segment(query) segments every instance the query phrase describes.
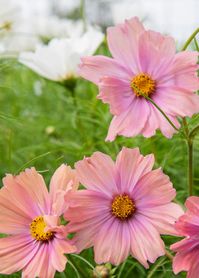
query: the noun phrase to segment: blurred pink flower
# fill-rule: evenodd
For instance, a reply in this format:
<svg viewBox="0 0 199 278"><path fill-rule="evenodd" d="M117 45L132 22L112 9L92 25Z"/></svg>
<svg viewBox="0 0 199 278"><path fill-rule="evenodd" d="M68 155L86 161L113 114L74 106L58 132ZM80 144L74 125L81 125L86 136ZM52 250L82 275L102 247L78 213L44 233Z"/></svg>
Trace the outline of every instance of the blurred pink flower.
<svg viewBox="0 0 199 278"><path fill-rule="evenodd" d="M173 263L173 270L175 274L179 273L181 271L188 271L187 278L199 278L199 264L198 260L199 256L199 197L192 196L188 198L185 204L187 208L187 210L185 214L179 218L178 222L174 225L181 236L186 236L186 238L176 243L171 246L171 250L178 252L174 258Z"/></svg>
<svg viewBox="0 0 199 278"><path fill-rule="evenodd" d="M94 153L92 156L76 163L77 175L80 181L88 189L69 193L65 199L69 204L69 208L64 215L65 219L71 221L67 226L68 232L76 232L74 242L77 247L79 252L84 249L94 246L95 260L97 264L108 262L117 265L126 259L129 253L148 269L148 265L147 261L154 262L160 256L164 255L165 251L164 244L159 234L175 234L176 232L173 225L176 220L183 212L179 205L170 201L175 197L176 192L171 183L168 176L164 175L161 169L152 170L154 159L153 155L142 156L137 148L133 149L123 148L119 154L115 164L109 156L99 152Z"/></svg>
<svg viewBox="0 0 199 278"><path fill-rule="evenodd" d="M109 48L113 58L106 57L101 55L97 56L83 57L79 72L81 76L95 83L99 88L99 93L98 98L110 105L110 111L114 116L109 128L109 131L106 140L113 141L117 135L122 135L128 137L135 136L141 134L146 137L150 137L154 135L158 127L166 137L170 138L175 131L159 111L150 102L140 95L140 91L151 98L167 115L177 128L181 127L176 117L192 116L195 113L199 112L199 97L193 92L199 89L199 81L196 72L198 68L197 61L198 57L198 53L193 51L185 51L176 54L174 39L169 36L165 36L150 30L145 30L143 26L136 17L129 20L126 20L124 24L120 24L114 27L109 27L107 37Z"/></svg>
<svg viewBox="0 0 199 278"><path fill-rule="evenodd" d="M69 166L61 165L56 171L53 176L50 183L50 191L49 193L42 177L34 168L28 169L16 176L8 175L3 179L3 186L0 191L0 233L8 234L8 236L0 239L0 273L5 274L10 274L22 270L23 277L46 277L50 278L54 276L56 270L62 272L65 268L67 260L63 253L71 253L77 250L66 237L67 234L64 226L60 224L59 216L63 214L64 209L68 206L64 201L64 196L67 192L76 190L78 184L75 173Z"/></svg>

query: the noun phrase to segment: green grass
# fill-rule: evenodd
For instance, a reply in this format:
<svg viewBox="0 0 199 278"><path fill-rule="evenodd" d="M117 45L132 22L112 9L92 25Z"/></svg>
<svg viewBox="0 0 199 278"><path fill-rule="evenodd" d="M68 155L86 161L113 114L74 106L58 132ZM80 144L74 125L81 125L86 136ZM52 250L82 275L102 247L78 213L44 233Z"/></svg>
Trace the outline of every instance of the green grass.
<svg viewBox="0 0 199 278"><path fill-rule="evenodd" d="M169 175L177 191L177 201L183 204L188 195L187 190L187 151L186 144L180 135L176 135L169 141L158 132L156 136L146 139L141 136L134 138L118 137L113 143L106 143L104 140L106 136L111 118L108 107L96 99L97 87L89 82L79 79L75 90L75 100L70 90L58 84L44 79L13 60L1 60L0 67L0 175L2 179L6 173L16 174L25 168L33 166L43 174L47 184L55 170L62 162L73 166L75 162L91 154L95 151L102 151L115 158L122 146L134 147L138 146L143 154L154 153L156 160L155 167L162 167L165 173ZM171 268L171 263L167 257L161 257L151 266L149 270L145 270L136 260L129 258L126 263L116 268L112 266L111 275L124 278L133 277L157 277L162 278L185 277L185 273L174 277ZM92 277L92 271L88 264L74 256L70 255L69 260L75 265L80 277ZM199 194L199 169L195 162L194 175L195 195ZM197 136L194 142L194 161L199 162L199 137ZM83 251L82 256L94 266L92 249ZM65 276L73 278L76 274L71 266L67 265ZM199 122L199 116L188 121L190 129ZM164 237L167 246L176 241L175 237ZM14 274L9 277L19 277L20 274ZM63 274L57 274L57 277L65 277ZM107 49L100 48L99 52L103 52ZM8 277L1 274L0 277Z"/></svg>

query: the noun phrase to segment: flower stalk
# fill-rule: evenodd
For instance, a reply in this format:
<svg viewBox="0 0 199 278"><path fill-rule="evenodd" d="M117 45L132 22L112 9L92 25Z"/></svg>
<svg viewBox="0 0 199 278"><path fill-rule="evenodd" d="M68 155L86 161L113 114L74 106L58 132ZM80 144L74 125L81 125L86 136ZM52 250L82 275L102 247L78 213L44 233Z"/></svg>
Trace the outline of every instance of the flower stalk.
<svg viewBox="0 0 199 278"><path fill-rule="evenodd" d="M181 51L185 51L195 37L199 32L199 28L197 28L187 40L184 45Z"/></svg>
<svg viewBox="0 0 199 278"><path fill-rule="evenodd" d="M188 186L189 196L192 196L193 194L193 140L195 136L199 130L199 126L195 127L190 133L189 130L187 122L185 118L183 118L183 122L186 140L187 141L188 157ZM182 48L182 51L185 51L193 40L194 40L197 50L198 51L196 38L195 38L196 36L199 32L199 28L197 28L191 35L187 40Z"/></svg>

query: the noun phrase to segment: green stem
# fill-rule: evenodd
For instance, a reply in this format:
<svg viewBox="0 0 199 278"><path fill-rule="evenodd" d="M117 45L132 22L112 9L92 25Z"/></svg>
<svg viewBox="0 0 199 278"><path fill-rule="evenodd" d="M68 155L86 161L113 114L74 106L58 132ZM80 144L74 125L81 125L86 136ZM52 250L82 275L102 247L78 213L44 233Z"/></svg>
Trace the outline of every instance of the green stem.
<svg viewBox="0 0 199 278"><path fill-rule="evenodd" d="M189 196L192 196L193 194L193 141L190 137L187 142L188 146L188 176Z"/></svg>
<svg viewBox="0 0 199 278"><path fill-rule="evenodd" d="M195 139L194 138L197 134L198 132L199 134L199 125L197 125L190 133L189 135L191 139Z"/></svg>
<svg viewBox="0 0 199 278"><path fill-rule="evenodd" d="M190 132L189 131L188 125L186 120L187 119L183 118L183 123L186 136L187 145L188 153L188 186L189 196L193 195L193 140L195 129ZM197 130L197 127L196 128Z"/></svg>
<svg viewBox="0 0 199 278"><path fill-rule="evenodd" d="M185 137L188 138L189 136L189 132L188 125L186 119L187 118L183 118L183 122L185 134Z"/></svg>
<svg viewBox="0 0 199 278"><path fill-rule="evenodd" d="M81 278L81 276L79 274L78 270L73 263L69 260L68 261L68 262L71 266L75 272L77 277L77 278Z"/></svg>
<svg viewBox="0 0 199 278"><path fill-rule="evenodd" d="M199 32L199 28L197 28L187 40L184 45L182 49L182 51L186 50L189 45L194 38Z"/></svg>
<svg viewBox="0 0 199 278"><path fill-rule="evenodd" d="M85 11L85 0L81 0L80 4L80 8L81 16L83 22L84 32L86 32L87 28L86 20Z"/></svg>
<svg viewBox="0 0 199 278"><path fill-rule="evenodd" d="M193 195L193 141L194 137L197 133L199 129L199 126L195 127L190 133L189 131L187 122L185 118L183 118L183 123L187 141L188 153L188 182L189 196ZM197 28L187 40L184 45L182 49L184 52L192 41L194 39L195 44L198 51L198 46L197 42L195 38L196 36L199 32L199 28Z"/></svg>
<svg viewBox="0 0 199 278"><path fill-rule="evenodd" d="M118 274L117 278L120 278L126 264L127 260L126 261L125 260L120 268L120 270Z"/></svg>
<svg viewBox="0 0 199 278"><path fill-rule="evenodd" d="M199 52L199 46L195 37L194 36L194 40L195 46L197 51Z"/></svg>
<svg viewBox="0 0 199 278"><path fill-rule="evenodd" d="M73 256L81 260L85 263L93 270L94 270L94 266L88 261L84 258L79 255L75 254L70 254Z"/></svg>
<svg viewBox="0 0 199 278"><path fill-rule="evenodd" d="M179 130L172 122L160 107L149 97L142 92L138 87L133 84L132 85L133 89L137 91L138 93L139 91L139 94L152 103L159 111L166 119L170 124L176 131L180 131Z"/></svg>
<svg viewBox="0 0 199 278"><path fill-rule="evenodd" d="M166 249L165 254L172 262L173 258L173 255L167 250Z"/></svg>
<svg viewBox="0 0 199 278"><path fill-rule="evenodd" d="M162 263L166 260L165 257L161 257L163 258L160 258L158 262L155 264L154 265L150 272L148 273L147 278L151 278L156 272L158 268L162 266Z"/></svg>
<svg viewBox="0 0 199 278"><path fill-rule="evenodd" d="M78 276L79 277L86 277L86 276L83 269L77 264L76 264L74 259L73 259L71 255L72 255L74 254L70 254L66 257L70 258L68 260L68 262L73 268Z"/></svg>

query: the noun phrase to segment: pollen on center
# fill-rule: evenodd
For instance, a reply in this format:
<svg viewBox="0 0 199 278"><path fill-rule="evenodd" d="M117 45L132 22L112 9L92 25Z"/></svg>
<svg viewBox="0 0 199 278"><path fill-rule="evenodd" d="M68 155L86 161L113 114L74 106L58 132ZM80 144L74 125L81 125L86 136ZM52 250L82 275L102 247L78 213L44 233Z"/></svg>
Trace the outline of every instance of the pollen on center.
<svg viewBox="0 0 199 278"><path fill-rule="evenodd" d="M151 76L145 73L141 73L133 77L131 81L130 85L133 91L136 95L137 96L142 96L142 94L147 95L145 96L150 96L155 90L156 89L156 85L155 81L151 78Z"/></svg>
<svg viewBox="0 0 199 278"><path fill-rule="evenodd" d="M135 209L135 204L131 198L126 194L122 194L124 195L119 195L115 197L112 203L112 214L117 217L123 220L128 218L134 213L136 208Z"/></svg>
<svg viewBox="0 0 199 278"><path fill-rule="evenodd" d="M39 216L35 218L30 225L30 233L32 237L38 241L47 241L52 239L54 235L54 233L52 232L44 232L45 227L46 229L46 224L43 217L41 216Z"/></svg>

